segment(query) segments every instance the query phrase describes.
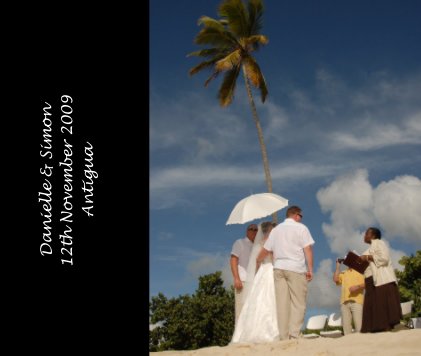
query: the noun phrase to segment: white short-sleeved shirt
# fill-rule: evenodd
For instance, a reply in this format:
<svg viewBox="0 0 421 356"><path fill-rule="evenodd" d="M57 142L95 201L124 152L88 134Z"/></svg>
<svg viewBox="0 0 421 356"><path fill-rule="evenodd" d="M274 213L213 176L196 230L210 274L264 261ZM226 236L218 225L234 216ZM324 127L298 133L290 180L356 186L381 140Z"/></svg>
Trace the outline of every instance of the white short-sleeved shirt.
<svg viewBox="0 0 421 356"><path fill-rule="evenodd" d="M253 246L253 242L246 237L241 239L236 240L232 248L231 254L239 258L238 268L239 276L241 281L247 281L247 268L251 251Z"/></svg>
<svg viewBox="0 0 421 356"><path fill-rule="evenodd" d="M265 249L273 252L273 261L275 269L280 269L287 270L299 273L305 273L307 270L305 260L305 256L303 248L315 243L308 228L303 224L297 222L291 218L287 218L284 222L273 228L267 240L264 245Z"/></svg>

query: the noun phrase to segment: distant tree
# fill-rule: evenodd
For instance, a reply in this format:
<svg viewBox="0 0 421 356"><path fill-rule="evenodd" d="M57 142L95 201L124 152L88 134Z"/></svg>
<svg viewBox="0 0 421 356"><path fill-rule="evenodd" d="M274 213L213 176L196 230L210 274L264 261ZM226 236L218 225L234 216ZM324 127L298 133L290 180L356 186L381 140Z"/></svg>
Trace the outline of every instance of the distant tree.
<svg viewBox="0 0 421 356"><path fill-rule="evenodd" d="M398 279L398 283L401 302L411 301L412 300L414 301L413 310L413 315L416 316L421 317L421 250L417 250L415 256L411 254L411 256L404 256L399 260L399 264L405 267L403 271L395 271Z"/></svg>
<svg viewBox="0 0 421 356"><path fill-rule="evenodd" d="M218 13L220 19L216 19L206 16L201 16L197 23L203 27L193 41L199 45L205 45L210 47L188 54L188 56L197 56L207 58L189 70L189 74L193 75L207 68L213 69L213 74L205 81L205 87L221 73L225 73L223 80L218 93L219 102L222 107L226 107L232 103L234 96L237 79L242 71L250 105L257 132L262 155L265 176L268 192L272 192L272 181L266 147L260 122L252 94L251 85L259 89L262 103L266 99L268 92L265 79L257 62L252 53L268 43L268 38L260 33L264 8L262 0L249 0L246 5L242 0L223 0L219 6ZM277 216L275 212L272 219L277 223Z"/></svg>
<svg viewBox="0 0 421 356"><path fill-rule="evenodd" d="M227 290L223 287L223 282L221 278L221 271L199 277L199 287L194 295L181 295L177 298L168 299L161 293L152 298L149 306L150 322L157 325L149 334L149 351L177 350L189 350L212 346L225 346L230 342L234 328L234 294L233 289Z"/></svg>

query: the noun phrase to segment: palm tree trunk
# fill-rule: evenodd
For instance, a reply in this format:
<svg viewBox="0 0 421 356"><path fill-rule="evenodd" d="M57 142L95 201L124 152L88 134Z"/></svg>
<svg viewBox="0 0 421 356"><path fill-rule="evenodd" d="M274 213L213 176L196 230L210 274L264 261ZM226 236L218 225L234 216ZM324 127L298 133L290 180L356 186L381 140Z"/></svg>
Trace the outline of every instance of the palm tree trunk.
<svg viewBox="0 0 421 356"><path fill-rule="evenodd" d="M251 89L244 65L242 67L248 96L253 115L253 119L255 123L258 135L259 142L262 154L263 166L264 168L265 178L269 194L272 193L272 180L270 172L269 164L266 147L264 141L263 132L261 127L259 118L257 112L252 94ZM272 219L274 223L277 223L277 214L276 212L272 214Z"/></svg>

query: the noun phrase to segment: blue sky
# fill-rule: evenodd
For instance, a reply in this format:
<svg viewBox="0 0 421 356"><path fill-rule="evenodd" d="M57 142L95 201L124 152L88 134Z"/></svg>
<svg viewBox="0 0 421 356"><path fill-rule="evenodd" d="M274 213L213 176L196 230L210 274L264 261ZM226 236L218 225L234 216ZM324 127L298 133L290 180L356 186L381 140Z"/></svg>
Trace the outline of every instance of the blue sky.
<svg viewBox="0 0 421 356"><path fill-rule="evenodd" d="M270 41L255 54L266 79L270 95L262 105L258 92L254 92L268 153L274 192L303 208L304 220L314 237L315 277L310 285L307 317L312 314L339 310L339 289L331 281L335 258L352 249L362 253L367 246L361 240L367 226L379 226L390 245L395 266L402 255L408 255L421 248L421 43L421 1L344 1L266 0L262 31ZM200 73L190 78L188 72L200 59L185 55L200 48L192 42L200 28L196 20L203 15L217 17L218 0L150 0L150 297L162 293L168 297L194 293L198 285L198 276L222 270L227 287L231 284L229 256L233 242L245 235L245 225L224 225L236 202L249 195L266 191L261 153L242 77L238 80L235 99L229 108L221 108L217 102L218 79L203 87L209 73ZM284 217L284 208L278 215L281 221Z"/></svg>

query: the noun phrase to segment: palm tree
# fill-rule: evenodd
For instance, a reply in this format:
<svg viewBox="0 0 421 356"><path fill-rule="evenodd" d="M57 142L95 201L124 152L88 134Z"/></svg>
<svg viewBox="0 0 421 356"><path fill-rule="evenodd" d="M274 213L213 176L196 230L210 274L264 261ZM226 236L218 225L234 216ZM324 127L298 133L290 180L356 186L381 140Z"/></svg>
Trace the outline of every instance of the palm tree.
<svg viewBox="0 0 421 356"><path fill-rule="evenodd" d="M260 91L262 103L264 102L268 94L265 80L258 64L251 52L258 50L260 45L268 44L268 38L258 33L262 26L263 4L262 0L249 0L246 7L242 0L223 0L218 10L219 20L204 16L199 18L198 25L203 27L193 41L199 45L207 45L211 47L188 54L188 56L201 56L207 59L191 69L188 74L193 75L206 68L212 68L214 73L205 81L205 87L222 72L225 72L223 80L218 93L219 102L222 107L226 107L232 103L237 79L242 68L246 88L256 128L261 149L265 176L268 192L272 192L272 182L266 148L260 123L253 97L250 83ZM276 212L273 216L273 222L277 222Z"/></svg>

